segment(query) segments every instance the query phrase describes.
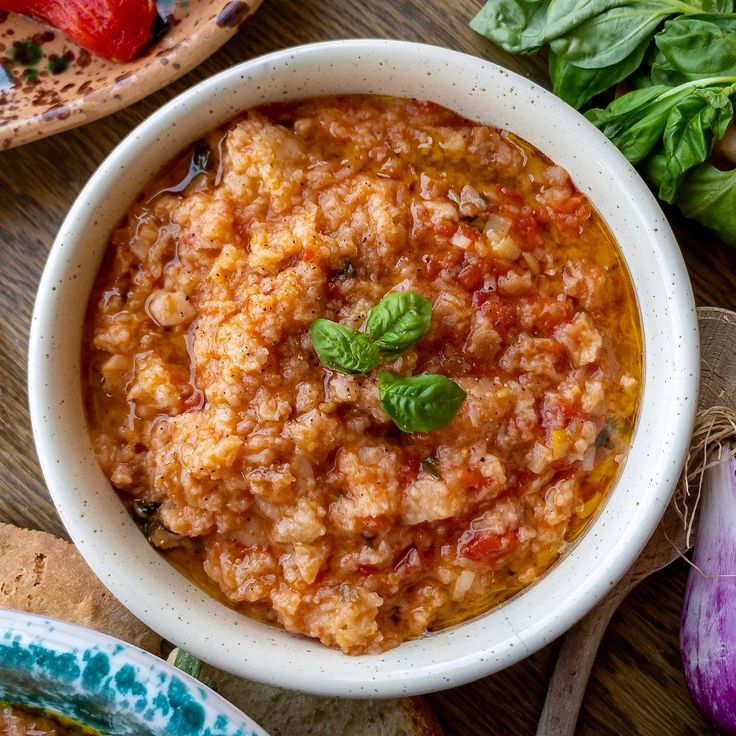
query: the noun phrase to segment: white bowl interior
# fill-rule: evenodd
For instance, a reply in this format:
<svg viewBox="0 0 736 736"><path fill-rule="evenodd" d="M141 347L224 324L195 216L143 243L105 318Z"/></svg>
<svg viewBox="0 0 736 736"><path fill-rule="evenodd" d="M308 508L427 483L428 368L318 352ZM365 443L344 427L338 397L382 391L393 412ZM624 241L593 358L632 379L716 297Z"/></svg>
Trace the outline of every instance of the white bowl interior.
<svg viewBox="0 0 736 736"><path fill-rule="evenodd" d="M698 341L694 302L682 258L664 216L641 179L607 139L574 110L528 80L488 62L444 49L398 41L340 41L299 47L252 60L209 79L173 100L130 134L103 163L78 198L59 232L43 275L33 319L29 365L29 390L35 439L46 480L66 528L95 572L123 603L162 635L218 666L254 680L315 693L369 697L423 692L459 684L511 665L563 633L610 589L638 555L664 510L680 472L696 406L698 386ZM145 183L169 158L207 131L248 108L264 102L349 92L386 94L431 99L471 119L509 129L529 141L570 172L576 185L589 196L619 241L635 286L644 328L646 377L635 443L616 486L594 523L559 564L523 593L501 607L460 626L411 642L378 656L350 658L314 642L250 620L211 599L155 553L128 515L97 464L87 433L80 382L81 333L88 297L111 232Z"/></svg>

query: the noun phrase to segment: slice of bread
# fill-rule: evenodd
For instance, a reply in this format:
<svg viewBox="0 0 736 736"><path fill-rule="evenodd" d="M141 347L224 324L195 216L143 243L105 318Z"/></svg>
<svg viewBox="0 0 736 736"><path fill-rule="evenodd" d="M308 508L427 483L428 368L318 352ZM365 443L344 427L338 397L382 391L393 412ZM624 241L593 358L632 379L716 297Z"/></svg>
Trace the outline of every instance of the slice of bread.
<svg viewBox="0 0 736 736"><path fill-rule="evenodd" d="M22 529L0 522L0 607L24 611L60 619L98 630L132 643L160 656L163 640L125 609L98 580L74 546L47 533ZM442 731L433 713L420 697L377 701L361 701L311 696L257 684L204 665L199 678L259 723L273 736L441 736ZM168 658L173 661L176 649Z"/></svg>
<svg viewBox="0 0 736 736"><path fill-rule="evenodd" d="M422 698L403 698L391 700L351 700L321 697L288 691L243 680L204 664L199 678L250 716L273 736L441 736L442 730L433 713Z"/></svg>
<svg viewBox="0 0 736 736"><path fill-rule="evenodd" d="M0 522L0 607L38 614L89 627L132 643L160 656L162 638L138 620L102 585L73 545L45 532L27 530Z"/></svg>

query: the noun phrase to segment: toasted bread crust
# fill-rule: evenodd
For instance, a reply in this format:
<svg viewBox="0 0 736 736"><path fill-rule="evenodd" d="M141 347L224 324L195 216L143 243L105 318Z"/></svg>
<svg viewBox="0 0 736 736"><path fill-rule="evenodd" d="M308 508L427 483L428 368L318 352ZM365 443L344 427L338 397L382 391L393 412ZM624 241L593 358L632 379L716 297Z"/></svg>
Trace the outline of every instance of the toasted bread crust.
<svg viewBox="0 0 736 736"><path fill-rule="evenodd" d="M0 607L43 615L89 627L124 640L156 654L161 652L162 638L138 620L107 590L90 569L74 546L48 533L24 529L0 522Z"/></svg>
<svg viewBox="0 0 736 736"><path fill-rule="evenodd" d="M244 680L208 665L204 665L199 678L257 721L273 736L373 736L442 736L443 730L426 701L420 697L410 697L388 700L353 700L330 697L323 697L288 691ZM173 661L173 652L168 661Z"/></svg>
<svg viewBox="0 0 736 736"><path fill-rule="evenodd" d="M406 713L411 722L417 736L443 736L443 730L436 716L424 699L420 697L401 698L399 702Z"/></svg>

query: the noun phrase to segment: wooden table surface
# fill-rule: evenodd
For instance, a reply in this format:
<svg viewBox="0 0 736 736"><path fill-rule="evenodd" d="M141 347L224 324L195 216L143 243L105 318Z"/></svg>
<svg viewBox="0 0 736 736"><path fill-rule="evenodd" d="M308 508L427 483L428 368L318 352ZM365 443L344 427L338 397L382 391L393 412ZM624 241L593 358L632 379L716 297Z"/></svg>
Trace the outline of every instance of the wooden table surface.
<svg viewBox="0 0 736 736"><path fill-rule="evenodd" d="M101 160L131 129L162 104L195 83L235 63L288 45L350 37L384 37L431 43L482 56L546 84L544 62L534 57L511 57L466 27L483 0L397 0L371 3L364 0L266 0L258 12L231 42L190 74L134 106L93 124L0 154L0 520L67 536L46 490L33 447L27 405L26 376L27 343L32 306L44 261L59 225L79 190ZM607 632L594 669L580 717L578 734L674 736L715 733L701 721L688 697L679 662L678 621L688 568L682 561L646 581L624 602ZM430 700L447 734L533 735L558 647L556 642L504 672L466 686L430 696ZM667 210L689 267L698 304L736 309L736 254L706 231L683 219L675 210Z"/></svg>

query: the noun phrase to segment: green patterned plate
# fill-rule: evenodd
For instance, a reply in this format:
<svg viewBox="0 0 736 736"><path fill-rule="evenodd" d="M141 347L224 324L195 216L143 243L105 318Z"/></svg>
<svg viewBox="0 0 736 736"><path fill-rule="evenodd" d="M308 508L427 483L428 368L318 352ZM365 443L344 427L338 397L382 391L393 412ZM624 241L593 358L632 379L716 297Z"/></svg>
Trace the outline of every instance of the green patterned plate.
<svg viewBox="0 0 736 736"><path fill-rule="evenodd" d="M117 736L269 736L266 732L235 707L193 678L143 650L98 632L51 619L8 610L0 610L0 701L58 714L101 733Z"/></svg>

